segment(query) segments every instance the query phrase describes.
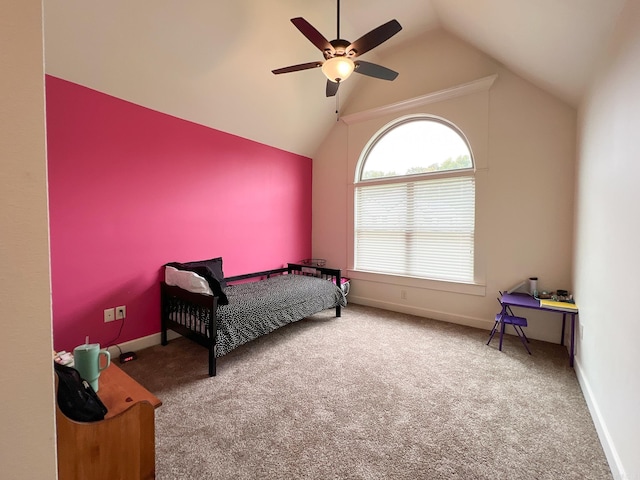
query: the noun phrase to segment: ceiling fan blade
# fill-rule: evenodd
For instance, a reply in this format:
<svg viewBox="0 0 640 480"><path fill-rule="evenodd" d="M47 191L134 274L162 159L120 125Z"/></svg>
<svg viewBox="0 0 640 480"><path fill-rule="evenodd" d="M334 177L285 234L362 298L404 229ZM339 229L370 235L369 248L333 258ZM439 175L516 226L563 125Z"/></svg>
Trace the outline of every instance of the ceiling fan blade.
<svg viewBox="0 0 640 480"><path fill-rule="evenodd" d="M302 64L294 65L277 69L271 71L275 74L280 74L293 72L320 67L322 66L322 62L315 61L317 62L310 62Z"/></svg>
<svg viewBox="0 0 640 480"><path fill-rule="evenodd" d="M380 79L392 81L398 76L398 72L392 70L382 66L373 63L362 61L355 61L355 72Z"/></svg>
<svg viewBox="0 0 640 480"><path fill-rule="evenodd" d="M398 21L394 19L378 27L364 35L354 42L347 48L347 52L355 50L356 57L357 56L361 55L381 44L403 29L402 28Z"/></svg>
<svg viewBox="0 0 640 480"><path fill-rule="evenodd" d="M335 96L338 90L340 83L334 82L327 80L326 89L326 96L329 97Z"/></svg>
<svg viewBox="0 0 640 480"><path fill-rule="evenodd" d="M291 21L305 37L315 45L319 50L323 52L327 50L333 53L336 52L331 44L323 35L302 17L298 17L291 19Z"/></svg>

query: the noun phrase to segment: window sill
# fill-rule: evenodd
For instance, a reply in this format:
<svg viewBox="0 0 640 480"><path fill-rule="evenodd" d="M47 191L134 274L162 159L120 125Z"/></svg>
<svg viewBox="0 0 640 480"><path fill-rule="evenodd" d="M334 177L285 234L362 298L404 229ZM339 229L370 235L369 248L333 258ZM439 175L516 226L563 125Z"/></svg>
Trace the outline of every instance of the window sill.
<svg viewBox="0 0 640 480"><path fill-rule="evenodd" d="M388 284L392 285L426 289L431 290L480 296L486 296L486 285L478 284L433 280L421 278L396 275L384 274L351 270L347 270L347 275L352 279Z"/></svg>

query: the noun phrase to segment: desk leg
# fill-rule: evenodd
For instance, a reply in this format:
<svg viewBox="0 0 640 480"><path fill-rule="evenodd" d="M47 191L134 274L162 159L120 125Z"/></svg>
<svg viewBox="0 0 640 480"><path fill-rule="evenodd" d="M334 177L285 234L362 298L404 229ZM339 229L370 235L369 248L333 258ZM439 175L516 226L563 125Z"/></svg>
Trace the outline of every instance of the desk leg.
<svg viewBox="0 0 640 480"><path fill-rule="evenodd" d="M563 313L562 327L561 340L560 344L563 346L564 346L565 329L566 321L566 313Z"/></svg>
<svg viewBox="0 0 640 480"><path fill-rule="evenodd" d="M570 354L570 366L573 367L574 365L574 355L575 327L575 313L571 313L571 333Z"/></svg>
<svg viewBox="0 0 640 480"><path fill-rule="evenodd" d="M505 332L505 324L502 320L502 316L501 318L500 325L500 332L499 351L503 350L502 349L503 339L503 336ZM505 315L506 313L506 307L503 307L502 312L501 310L501 315Z"/></svg>

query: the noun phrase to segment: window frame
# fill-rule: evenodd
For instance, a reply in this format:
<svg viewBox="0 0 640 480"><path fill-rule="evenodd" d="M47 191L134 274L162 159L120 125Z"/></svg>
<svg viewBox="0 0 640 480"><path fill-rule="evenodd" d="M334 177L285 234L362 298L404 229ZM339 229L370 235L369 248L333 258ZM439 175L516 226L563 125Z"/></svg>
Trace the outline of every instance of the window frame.
<svg viewBox="0 0 640 480"><path fill-rule="evenodd" d="M393 121L388 123L374 134L365 146L360 155L357 162L355 172L354 185L372 182L383 182L386 180L391 180L408 177L421 179L432 178L435 176L442 176L446 177L462 175L467 176L469 172L475 173L476 169L476 164L474 155L469 141L463 131L452 122L441 117L427 114L414 114L401 117ZM467 147L472 165L470 168L448 170L383 177L365 179L361 179L366 160L369 154L380 141L391 131L405 124L424 120L439 123L449 128L459 135Z"/></svg>
<svg viewBox="0 0 640 480"><path fill-rule="evenodd" d="M439 179L460 177L471 178L476 182L477 164L471 144L462 129L451 121L436 115L421 113L416 113L394 119L375 132L369 139L360 153L354 169L352 220L350 224L352 248L352 268L349 273L354 278L370 279L374 277L379 281L398 285L415 286L419 285L430 289L473 294L479 294L483 291L475 288L482 285L476 281L477 275L477 214L477 191L474 186L474 251L471 261L473 268L473 281L447 280L424 277L415 277L407 274L374 272L355 269L356 255L356 196L359 188L369 185L402 184L407 184ZM450 129L459 136L467 148L471 163L471 167L447 170L370 178L362 179L369 155L376 146L389 132L406 124L417 121L436 122Z"/></svg>

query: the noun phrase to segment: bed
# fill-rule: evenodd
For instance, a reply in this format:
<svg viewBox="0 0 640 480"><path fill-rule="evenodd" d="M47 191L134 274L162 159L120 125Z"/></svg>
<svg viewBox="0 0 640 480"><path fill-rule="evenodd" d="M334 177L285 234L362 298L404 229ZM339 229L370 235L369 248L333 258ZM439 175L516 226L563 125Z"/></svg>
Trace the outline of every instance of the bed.
<svg viewBox="0 0 640 480"><path fill-rule="evenodd" d="M223 356L235 348L287 324L297 321L324 310L334 308L336 317L341 317L341 308L346 306L346 296L341 286L341 270L322 267L309 267L299 264L288 264L287 268L282 268L225 278L222 272L222 258L213 259L185 264L172 263L165 265L165 280L161 282L161 344L168 345L167 331L172 330L208 349L209 375L216 376L216 358Z"/></svg>

